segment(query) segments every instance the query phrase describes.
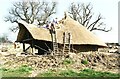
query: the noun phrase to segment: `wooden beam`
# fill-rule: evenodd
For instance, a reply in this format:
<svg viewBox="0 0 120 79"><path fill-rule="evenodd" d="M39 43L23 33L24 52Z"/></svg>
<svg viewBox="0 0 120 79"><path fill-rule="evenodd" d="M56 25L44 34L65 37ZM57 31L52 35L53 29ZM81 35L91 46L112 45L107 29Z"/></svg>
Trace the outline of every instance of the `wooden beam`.
<svg viewBox="0 0 120 79"><path fill-rule="evenodd" d="M24 42L28 41L32 41L34 39L32 38L28 39L21 40Z"/></svg>
<svg viewBox="0 0 120 79"><path fill-rule="evenodd" d="M29 47L24 50L26 51L32 46L29 46Z"/></svg>

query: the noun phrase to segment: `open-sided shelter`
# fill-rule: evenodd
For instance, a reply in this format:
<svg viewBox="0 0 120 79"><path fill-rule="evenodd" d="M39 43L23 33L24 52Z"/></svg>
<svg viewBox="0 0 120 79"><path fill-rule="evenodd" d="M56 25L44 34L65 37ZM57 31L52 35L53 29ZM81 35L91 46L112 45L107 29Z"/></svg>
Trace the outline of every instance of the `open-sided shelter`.
<svg viewBox="0 0 120 79"><path fill-rule="evenodd" d="M71 49L74 49L78 51L91 51L95 50L94 51L101 47L106 47L106 44L102 41L96 36L93 33L86 29L87 28L83 26L78 22L74 20L70 17L66 15L62 20L61 19L57 25L55 25L56 36L58 47L58 48L62 49L63 47L64 41L63 36L64 38L64 33L67 32L71 35L70 38L70 43L71 51L74 51ZM31 47L35 47L35 48L39 49L39 54L44 54L44 52L49 51L49 49L53 50L52 39L51 34L49 30L50 29L42 28L43 27L38 28L38 27L32 24L29 24L25 22L21 21L22 22L18 22L19 27L19 31L16 42L20 42L24 44L25 43L27 43L31 45ZM23 48L25 48L24 46L23 44ZM24 50L25 52L25 49Z"/></svg>

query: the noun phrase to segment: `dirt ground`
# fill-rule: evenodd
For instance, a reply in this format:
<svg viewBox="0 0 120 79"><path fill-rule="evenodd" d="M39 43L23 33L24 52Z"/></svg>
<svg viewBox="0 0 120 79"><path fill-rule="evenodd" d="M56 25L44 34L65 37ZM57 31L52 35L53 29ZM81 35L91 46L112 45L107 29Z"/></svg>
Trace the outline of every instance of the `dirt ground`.
<svg viewBox="0 0 120 79"><path fill-rule="evenodd" d="M20 66L24 64L25 64L32 67L34 69L31 75L29 76L32 77L36 75L41 72L41 73L46 71L50 69L52 69L56 71L60 70L71 69L77 71L81 70L82 69L89 68L93 69L97 71L107 71L115 73L120 73L119 70L120 72L120 54L118 53L99 52L95 51L97 52L83 52L75 53L71 52L67 54L61 55L63 56L55 55L57 56L49 55L23 55L19 54L22 53L22 48L21 46L15 49L14 50L14 45L12 44L5 46L7 47L7 51L2 52L1 50L0 53L0 65L1 63L2 67L9 68L15 68ZM68 64L67 65L63 63L66 61L66 60L70 62L73 62ZM87 61L87 64L82 63L82 61Z"/></svg>

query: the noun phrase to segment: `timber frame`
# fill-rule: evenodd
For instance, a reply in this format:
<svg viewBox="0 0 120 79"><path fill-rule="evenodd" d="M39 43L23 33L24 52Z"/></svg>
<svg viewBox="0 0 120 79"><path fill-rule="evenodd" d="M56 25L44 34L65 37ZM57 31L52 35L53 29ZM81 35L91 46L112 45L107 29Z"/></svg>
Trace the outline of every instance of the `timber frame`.
<svg viewBox="0 0 120 79"><path fill-rule="evenodd" d="M23 53L24 51L26 55L27 53L27 51L31 46L32 50L32 54L33 52L33 40L35 39L24 39L26 40L22 40L23 46ZM30 46L26 48L25 45L26 41L27 43L29 40L30 44L29 42Z"/></svg>
<svg viewBox="0 0 120 79"><path fill-rule="evenodd" d="M40 55L42 55L46 53L46 54L50 54L53 49L52 44L52 42L49 42L40 40L36 40L32 38L28 39L25 39L20 42L23 44L23 51L26 56L28 54L27 50L30 48L33 50L31 52L32 54L35 53L33 49L33 48L38 49L38 52L36 52ZM25 44L29 44L30 46L26 48L25 45Z"/></svg>

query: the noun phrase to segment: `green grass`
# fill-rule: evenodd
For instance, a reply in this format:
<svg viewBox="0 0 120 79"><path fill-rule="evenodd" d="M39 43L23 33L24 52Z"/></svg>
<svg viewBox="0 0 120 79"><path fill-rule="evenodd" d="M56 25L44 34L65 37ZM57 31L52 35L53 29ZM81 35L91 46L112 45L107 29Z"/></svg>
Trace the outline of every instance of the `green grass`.
<svg viewBox="0 0 120 79"><path fill-rule="evenodd" d="M4 77L25 77L29 75L30 73L31 70L32 72L32 68L27 66L28 65L23 65L18 68L13 69L1 68L3 78Z"/></svg>
<svg viewBox="0 0 120 79"><path fill-rule="evenodd" d="M120 74L116 74L108 72L95 71L91 69L85 69L78 73L78 76L83 77L120 77Z"/></svg>
<svg viewBox="0 0 120 79"><path fill-rule="evenodd" d="M87 60L82 60L81 63L85 65L89 63L88 62Z"/></svg>
<svg viewBox="0 0 120 79"><path fill-rule="evenodd" d="M64 71L60 72L57 76L66 77L76 77L77 76L77 72L71 71L73 70L67 70L69 71Z"/></svg>
<svg viewBox="0 0 120 79"><path fill-rule="evenodd" d="M47 72L39 75L36 77L54 77L55 75L55 73L53 72L49 71Z"/></svg>
<svg viewBox="0 0 120 79"><path fill-rule="evenodd" d="M64 61L63 59L63 64L66 65L73 64L74 63L72 59L68 58L67 57Z"/></svg>
<svg viewBox="0 0 120 79"><path fill-rule="evenodd" d="M57 73L56 71L56 73L51 71L50 73L50 71L45 73L39 74L38 73L37 77L120 77L120 74L116 74L108 72L105 72L95 71L91 69L85 69L83 70L79 71L81 72L76 72L72 70L61 71Z"/></svg>

